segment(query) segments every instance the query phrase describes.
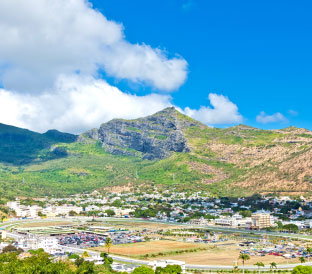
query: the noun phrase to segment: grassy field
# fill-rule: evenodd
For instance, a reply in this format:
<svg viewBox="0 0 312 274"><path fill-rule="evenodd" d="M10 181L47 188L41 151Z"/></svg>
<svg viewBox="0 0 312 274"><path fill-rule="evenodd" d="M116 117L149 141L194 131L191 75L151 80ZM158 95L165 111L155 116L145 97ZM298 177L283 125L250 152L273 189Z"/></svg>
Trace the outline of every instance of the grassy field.
<svg viewBox="0 0 312 274"><path fill-rule="evenodd" d="M73 223L69 221L50 221L44 222L45 221L41 222L37 222L27 223L22 223L19 227L25 228L40 227L60 226L63 225L72 225Z"/></svg>
<svg viewBox="0 0 312 274"><path fill-rule="evenodd" d="M120 245L113 246L110 251L112 254L130 257L150 260L169 259L185 261L188 264L217 265L233 265L234 262L238 260L240 250L235 243L231 242L224 244L201 244L180 242L164 240L154 241ZM288 260L279 256L267 255L265 256L251 256L251 259L244 264L249 265L253 265L258 262L263 262L265 265L274 262L278 264L299 263L299 259L292 259ZM198 249L199 251L195 252L187 252L180 254L173 254L175 251L188 250L192 249ZM97 251L106 252L106 248L102 247L90 248ZM158 254L163 252L164 256L150 256L153 254ZM199 248L205 248L206 250L200 251ZM151 255L146 258L143 256L147 254Z"/></svg>
<svg viewBox="0 0 312 274"><path fill-rule="evenodd" d="M148 222L144 222L128 221L122 220L124 221L113 221L105 222L105 225L112 226L116 228L126 228L132 230L140 230L145 229L154 230L167 229L171 229L180 228L181 226L169 224L156 223Z"/></svg>
<svg viewBox="0 0 312 274"><path fill-rule="evenodd" d="M189 253L159 257L156 259L169 259L185 261L188 264L216 265L233 265L234 261L237 261L238 257L239 257L240 251L236 245L218 245L217 247L209 250L201 251L194 253ZM250 256L251 260L246 261L245 265L253 265L258 262L262 262L265 264L269 264L275 262L278 264L295 263L299 263L299 259L294 259L288 260L279 256L268 255L264 256ZM238 263L241 264L241 262Z"/></svg>
<svg viewBox="0 0 312 274"><path fill-rule="evenodd" d="M129 244L116 245L111 248L110 252L117 255L122 255L126 256L135 257L141 256L147 254L155 254L161 252L168 252L180 250L186 250L191 249L202 248L206 245L201 244L189 243L180 242L164 240L159 240L161 241L156 241L144 242ZM96 247L91 249L93 250L102 251L106 251L106 247Z"/></svg>

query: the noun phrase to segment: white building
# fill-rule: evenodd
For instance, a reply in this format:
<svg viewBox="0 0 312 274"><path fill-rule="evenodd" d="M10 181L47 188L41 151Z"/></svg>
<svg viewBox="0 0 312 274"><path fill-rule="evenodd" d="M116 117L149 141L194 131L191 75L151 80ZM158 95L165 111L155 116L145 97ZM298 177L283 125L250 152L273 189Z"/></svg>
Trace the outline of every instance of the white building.
<svg viewBox="0 0 312 274"><path fill-rule="evenodd" d="M219 218L214 220L215 224L215 225L226 226L237 227L238 223L238 221L234 218Z"/></svg>
<svg viewBox="0 0 312 274"><path fill-rule="evenodd" d="M28 206L22 205L20 204L20 200L17 199L16 201L11 201L7 203L7 206L11 209L15 211L17 217L22 217L37 218L40 211L42 211L42 207L36 205L32 206Z"/></svg>
<svg viewBox="0 0 312 274"><path fill-rule="evenodd" d="M82 212L84 208L71 205L64 205L62 206L51 206L43 209L42 213L46 215L48 216L46 217L54 217L60 215L69 215L69 212L73 211L74 212L78 214Z"/></svg>
<svg viewBox="0 0 312 274"><path fill-rule="evenodd" d="M29 236L21 238L18 241L18 246L23 249L30 250L30 249L35 250L42 248L44 251L50 254L53 254L61 251L61 249L56 238L52 237L40 237L32 236Z"/></svg>

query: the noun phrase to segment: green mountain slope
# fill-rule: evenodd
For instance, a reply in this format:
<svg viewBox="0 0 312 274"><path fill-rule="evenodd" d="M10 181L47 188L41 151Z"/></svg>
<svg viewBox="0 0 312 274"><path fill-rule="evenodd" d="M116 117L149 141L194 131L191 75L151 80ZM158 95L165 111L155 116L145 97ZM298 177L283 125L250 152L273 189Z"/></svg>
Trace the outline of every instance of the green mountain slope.
<svg viewBox="0 0 312 274"><path fill-rule="evenodd" d="M232 196L247 195L256 192L286 192L292 194L304 194L309 193L312 181L312 153L311 149L312 132L304 129L288 128L281 130L262 130L242 125L224 129L210 128L170 108L145 118L133 120L116 119L104 124L100 128L84 133L76 140L76 136L52 131L42 134L4 125L0 125L0 195L10 196L20 195L33 196L56 195L60 196L98 189L111 189L115 186L149 188L154 185L166 189L186 190L195 191L202 190L213 195L227 195Z"/></svg>
<svg viewBox="0 0 312 274"><path fill-rule="evenodd" d="M38 133L28 130L2 124L0 124L0 162L12 163L17 165L29 163L37 159L42 160L61 157L59 156L64 156L64 150L63 152L59 149L54 151L50 149L51 145L62 142L68 143L77 141L77 136L70 134L66 133L62 133L56 130L50 130L43 134Z"/></svg>

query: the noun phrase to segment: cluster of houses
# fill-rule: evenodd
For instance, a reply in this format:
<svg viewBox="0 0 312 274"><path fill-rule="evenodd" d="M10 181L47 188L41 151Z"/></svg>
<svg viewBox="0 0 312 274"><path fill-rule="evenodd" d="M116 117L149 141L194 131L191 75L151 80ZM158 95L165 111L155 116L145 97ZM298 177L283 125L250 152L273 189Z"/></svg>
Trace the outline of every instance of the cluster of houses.
<svg viewBox="0 0 312 274"><path fill-rule="evenodd" d="M11 201L7 203L8 207L15 212L15 217L28 218L37 218L43 216L49 218L54 217L65 216L78 215L84 213L92 212L97 211L103 211L103 216L107 216L106 210L113 210L115 216L120 217L127 216L134 210L130 209L124 209L115 207L107 206L89 205L85 207L81 206L77 206L69 204L59 205L53 204L55 205L50 205L43 207L36 205L22 205L20 200L16 199L15 201Z"/></svg>
<svg viewBox="0 0 312 274"><path fill-rule="evenodd" d="M148 193L144 192L108 193L103 195L95 191L90 194L74 195L69 197L65 200L61 198L44 199L36 199L44 203L44 207L40 204L26 205L19 200L7 202L7 206L14 212L16 217L23 218L29 218L66 216L95 214L97 216L136 217L135 210L147 211L151 208L160 208L169 207L169 210L160 210L152 215L143 216L153 220L158 220L170 222L187 222L196 225L208 225L226 226L235 228L256 229L260 229L275 226L278 221L282 221L283 225L291 223L296 225L300 229L312 227L312 201L302 197L296 200L286 197L273 198L271 197L262 197L255 200L253 205L257 205L256 212L247 198L239 198L226 204L222 199L205 197L205 193L198 192L194 193L175 192L167 190L161 192L156 189ZM284 208L291 203L299 203L301 206L290 208L287 213L287 218L280 218L285 212ZM252 214L243 217L240 211L250 211ZM261 205L265 206L266 210L261 210ZM207 214L214 218L206 218Z"/></svg>

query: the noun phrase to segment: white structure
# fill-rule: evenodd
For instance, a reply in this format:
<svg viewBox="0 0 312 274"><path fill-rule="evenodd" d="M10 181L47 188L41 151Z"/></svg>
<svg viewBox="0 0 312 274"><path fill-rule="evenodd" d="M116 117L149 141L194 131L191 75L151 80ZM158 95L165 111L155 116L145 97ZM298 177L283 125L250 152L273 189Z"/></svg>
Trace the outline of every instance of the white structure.
<svg viewBox="0 0 312 274"><path fill-rule="evenodd" d="M71 205L64 205L62 206L54 206L48 207L44 209L43 209L42 213L46 215L48 216L46 217L54 217L60 215L70 215L68 214L72 211L78 214L82 212L84 208Z"/></svg>
<svg viewBox="0 0 312 274"><path fill-rule="evenodd" d="M29 237L24 237L19 239L18 242L18 246L23 249L29 250L30 249L36 250L41 248L46 252L50 254L54 254L61 251L61 249L56 238L52 237L45 237L27 236Z"/></svg>
<svg viewBox="0 0 312 274"><path fill-rule="evenodd" d="M7 205L9 208L15 211L17 217L24 217L37 218L40 211L42 211L42 207L40 207L36 205L32 206L28 206L22 205L20 204L20 200L16 199L18 200L8 202Z"/></svg>
<svg viewBox="0 0 312 274"><path fill-rule="evenodd" d="M7 237L7 232L4 230L0 230L1 239L6 239Z"/></svg>
<svg viewBox="0 0 312 274"><path fill-rule="evenodd" d="M238 223L236 219L234 218L218 218L220 219L215 219L215 225L237 227Z"/></svg>

